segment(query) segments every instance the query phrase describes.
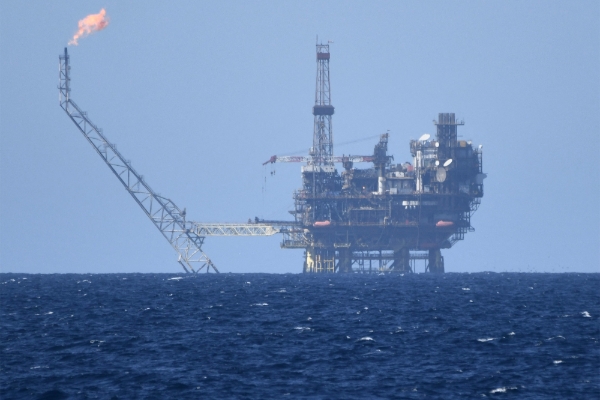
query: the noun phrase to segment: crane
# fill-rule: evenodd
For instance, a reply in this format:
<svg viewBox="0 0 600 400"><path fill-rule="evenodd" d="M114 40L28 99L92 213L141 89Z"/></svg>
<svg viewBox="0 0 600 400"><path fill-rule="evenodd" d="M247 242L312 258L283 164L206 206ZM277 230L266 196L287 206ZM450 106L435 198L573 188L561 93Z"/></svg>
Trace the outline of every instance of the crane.
<svg viewBox="0 0 600 400"><path fill-rule="evenodd" d="M280 233L299 241L303 240L303 234L295 222L277 221L263 221L257 220L253 223L244 224L226 223L203 223L186 220L186 209L181 209L171 200L156 193L123 155L117 150L117 146L109 141L100 128L91 122L86 112L81 110L70 96L70 60L66 47L63 54L59 56L59 104L129 193L178 254L178 262L186 272L199 273L201 270L219 272L209 257L203 252L202 247L206 236L269 236Z"/></svg>

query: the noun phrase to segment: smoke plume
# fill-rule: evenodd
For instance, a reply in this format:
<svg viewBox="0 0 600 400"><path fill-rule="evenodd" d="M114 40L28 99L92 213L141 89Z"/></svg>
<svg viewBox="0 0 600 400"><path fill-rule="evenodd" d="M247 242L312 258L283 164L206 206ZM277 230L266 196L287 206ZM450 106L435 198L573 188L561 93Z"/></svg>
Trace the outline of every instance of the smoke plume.
<svg viewBox="0 0 600 400"><path fill-rule="evenodd" d="M109 19L106 15L105 9L101 9L98 14L91 14L87 16L83 19L79 21L78 26L78 31L74 35L72 39L68 43L68 45L78 45L78 40L87 36L95 32L102 30L107 27L109 23Z"/></svg>

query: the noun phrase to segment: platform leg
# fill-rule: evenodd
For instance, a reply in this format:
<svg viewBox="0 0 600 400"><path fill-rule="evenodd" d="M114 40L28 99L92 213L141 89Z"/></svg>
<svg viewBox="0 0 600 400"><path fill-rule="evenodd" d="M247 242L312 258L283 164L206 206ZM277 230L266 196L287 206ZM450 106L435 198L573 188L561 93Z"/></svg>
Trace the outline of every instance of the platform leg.
<svg viewBox="0 0 600 400"><path fill-rule="evenodd" d="M311 247L307 248L305 254L306 254L305 263L304 262L305 268L305 272L309 273L313 273L316 272L316 260L315 249Z"/></svg>
<svg viewBox="0 0 600 400"><path fill-rule="evenodd" d="M306 250L305 271L309 273L335 273L335 259L334 252L319 248L309 247Z"/></svg>
<svg viewBox="0 0 600 400"><path fill-rule="evenodd" d="M338 273L352 273L352 253L350 248L343 248L338 250Z"/></svg>
<svg viewBox="0 0 600 400"><path fill-rule="evenodd" d="M440 249L429 249L428 263L427 270L432 273L445 273L444 264L444 260L442 255Z"/></svg>
<svg viewBox="0 0 600 400"><path fill-rule="evenodd" d="M394 262L393 271L399 273L408 273L413 272L410 265L410 253L408 248L402 248L394 252Z"/></svg>

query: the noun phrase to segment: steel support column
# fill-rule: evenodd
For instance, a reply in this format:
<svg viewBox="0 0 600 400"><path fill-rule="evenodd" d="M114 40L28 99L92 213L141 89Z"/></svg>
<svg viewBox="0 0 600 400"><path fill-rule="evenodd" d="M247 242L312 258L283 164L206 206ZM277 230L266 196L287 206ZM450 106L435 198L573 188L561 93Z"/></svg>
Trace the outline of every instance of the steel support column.
<svg viewBox="0 0 600 400"><path fill-rule="evenodd" d="M429 252L427 270L432 273L444 273L444 261L443 257L439 248L434 249L430 249Z"/></svg>

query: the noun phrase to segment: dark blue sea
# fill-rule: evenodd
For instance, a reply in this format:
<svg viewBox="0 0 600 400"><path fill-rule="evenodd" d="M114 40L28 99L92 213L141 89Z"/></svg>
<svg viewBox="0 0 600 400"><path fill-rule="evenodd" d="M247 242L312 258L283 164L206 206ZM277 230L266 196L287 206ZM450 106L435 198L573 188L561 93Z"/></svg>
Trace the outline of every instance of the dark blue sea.
<svg viewBox="0 0 600 400"><path fill-rule="evenodd" d="M600 399L600 274L544 274L506 273L381 275L167 274L93 274L29 275L0 273L0 399L104 399L221 398L260 399L270 398L313 399L462 399L473 398L558 399Z"/></svg>

